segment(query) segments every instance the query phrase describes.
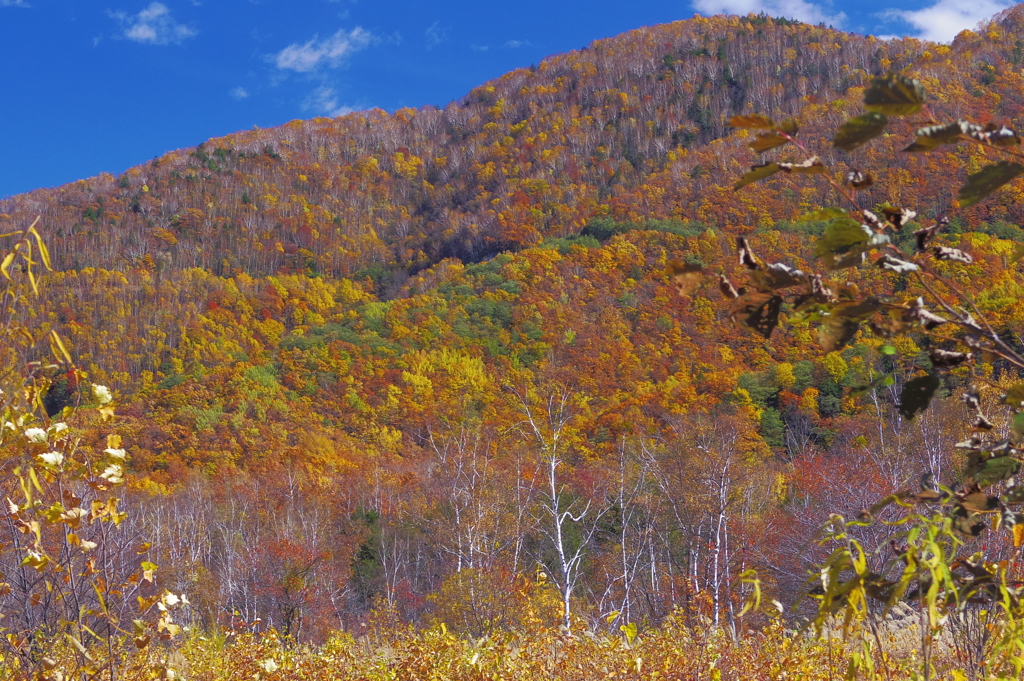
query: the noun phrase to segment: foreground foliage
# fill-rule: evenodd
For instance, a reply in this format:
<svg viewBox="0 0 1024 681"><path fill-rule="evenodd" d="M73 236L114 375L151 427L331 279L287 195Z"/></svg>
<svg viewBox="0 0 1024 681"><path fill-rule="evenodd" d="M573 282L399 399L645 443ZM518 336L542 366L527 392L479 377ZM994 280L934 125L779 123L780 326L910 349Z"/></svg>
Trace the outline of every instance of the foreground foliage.
<svg viewBox="0 0 1024 681"><path fill-rule="evenodd" d="M451 681L490 679L581 681L613 678L691 681L800 679L810 681L844 679L859 644L832 635L820 640L783 627L778 619L736 640L712 623L676 613L659 628L636 633L635 625L615 634L589 634L568 638L551 629L537 628L516 633L502 632L477 639L456 636L441 624L419 631L403 629L372 632L357 638L338 632L320 646L298 646L273 632L261 634L241 633L229 636L193 633L177 646L128 654L123 675L125 681L154 678L153 669L159 664L161 678L181 678L197 681L248 679L311 681L342 679L374 681L419 680ZM882 625L892 679L913 679L918 631L914 624L890 620ZM959 666L954 649L946 648L936 663L955 680ZM17 676L18 667L0 663L0 671L5 677ZM52 652L59 666L71 654L71 650ZM880 664L879 654L869 658Z"/></svg>

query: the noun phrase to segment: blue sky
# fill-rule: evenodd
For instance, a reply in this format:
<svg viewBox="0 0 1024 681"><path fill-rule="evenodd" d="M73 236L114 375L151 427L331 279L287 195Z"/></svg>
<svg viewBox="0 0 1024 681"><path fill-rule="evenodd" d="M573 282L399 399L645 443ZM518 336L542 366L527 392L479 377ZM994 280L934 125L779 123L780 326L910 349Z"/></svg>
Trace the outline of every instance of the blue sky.
<svg viewBox="0 0 1024 681"><path fill-rule="evenodd" d="M483 82L508 71L631 29L704 14L763 12L875 35L907 35L943 41L1012 4L1004 0L721 0L519 0L513 3L485 0L0 0L0 197L108 172L116 174L171 150L254 126L271 127L291 120L377 107L391 111L402 106L445 105Z"/></svg>

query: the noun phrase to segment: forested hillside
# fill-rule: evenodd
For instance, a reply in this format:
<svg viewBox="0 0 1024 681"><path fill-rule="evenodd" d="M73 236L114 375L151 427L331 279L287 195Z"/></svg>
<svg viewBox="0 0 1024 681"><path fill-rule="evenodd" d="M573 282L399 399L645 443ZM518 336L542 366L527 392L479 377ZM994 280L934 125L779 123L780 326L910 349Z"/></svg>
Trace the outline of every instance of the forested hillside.
<svg viewBox="0 0 1024 681"><path fill-rule="evenodd" d="M950 272L1004 337L1019 346L1024 307L1013 260L1024 212L1019 182L971 208L959 209L954 182L981 167L979 147L947 146L928 154L899 154L926 115L850 154L831 147L831 131L858 111L872 77L902 70L924 83L934 117L1020 125L1024 112L1024 11L1018 6L946 46L909 39L885 41L762 16L697 18L631 32L508 74L442 109L377 110L236 133L109 175L0 201L0 232L26 228L36 217L54 263L25 314L30 328L59 330L80 370L116 392L117 421L83 424L86 440L99 445L115 427L128 454L127 534L148 539L161 586L189 596L186 619L197 626L276 631L300 641L323 642L334 631L439 623L473 636L529 626L612 628L632 622L655 626L678 610L731 626L749 590L740 573L756 567L766 588L793 603L819 550L812 539L830 512L851 516L891 491L951 468L965 410L958 397L963 376L951 371L934 408L912 421L899 416L895 400L913 365L929 367L927 338L912 332L887 341L859 334L846 348L825 352L807 327L781 327L767 340L734 323L717 290L680 296L665 269L674 260L732 277L741 270L734 239L745 235L760 257L807 269L825 223L796 218L836 199L823 181L784 178L734 191L735 181L755 160L749 131L730 129L728 118L745 112L797 118L814 151L831 164L882 171L870 200L908 206L923 219L950 216L949 245L971 253L973 263ZM910 365L891 385L855 399L849 390L895 368L891 347ZM32 598L38 583L13 581L0 598L3 612ZM64 365L53 370L74 403L94 400ZM842 271L860 286L889 286L878 269ZM35 358L3 347L8 366ZM992 381L1011 377L997 362Z"/></svg>

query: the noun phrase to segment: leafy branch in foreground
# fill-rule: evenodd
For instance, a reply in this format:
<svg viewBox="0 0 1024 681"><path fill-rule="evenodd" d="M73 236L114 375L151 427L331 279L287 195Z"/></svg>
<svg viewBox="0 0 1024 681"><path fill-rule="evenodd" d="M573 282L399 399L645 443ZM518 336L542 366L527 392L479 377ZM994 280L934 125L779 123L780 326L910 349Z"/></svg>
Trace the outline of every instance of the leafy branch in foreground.
<svg viewBox="0 0 1024 681"><path fill-rule="evenodd" d="M120 528L125 517L118 494L123 484L127 455L119 435L107 434L105 445L91 446L79 434L90 428L108 429L114 416L113 395L106 386L84 383L85 374L77 370L60 336L53 329L36 336L23 325L25 304L38 293L38 264L50 270L49 253L34 223L26 230L4 236L16 239L0 263L4 284L0 301L0 350L9 368L0 378L0 479L2 539L0 543L0 655L7 670L25 679L118 678L125 653L123 642L130 640L136 650L146 650L154 640L169 640L180 631L171 614L183 598L156 588L155 577L157 566L143 559L149 545ZM158 662L154 673L164 674L167 670Z"/></svg>
<svg viewBox="0 0 1024 681"><path fill-rule="evenodd" d="M857 168L831 169L798 138L799 125L790 119L780 124L759 114L733 117L732 126L757 131L749 147L760 154L773 149L796 149L804 159L756 164L734 184L735 191L780 173L822 176L844 203L809 212L800 219L829 223L813 246L813 257L824 267L822 272L804 272L782 263L762 263L745 237L737 238L738 261L746 280L737 286L723 274L715 277L736 321L768 339L787 310L789 323L814 326L823 352L840 351L860 333L882 339L881 354L896 355L891 338L912 332L930 337L929 368L918 367L899 393L898 414L909 420L926 410L949 372L956 371L972 385L963 398L973 415L968 438L958 444L964 464L947 486L922 479L921 489L897 492L864 510L854 522L835 515L822 529L822 542L836 547L812 579L811 595L819 600L819 613L813 621L819 632L841 611L844 631L855 621L868 619L870 601L877 601L884 614L900 601L917 603L921 616L924 679L932 675L931 651L935 638L953 613L962 616L973 603L992 615L986 630L992 635L987 672L1020 675L1024 665L1024 584L1009 577L1006 563L987 562L982 553L962 556L966 542L990 527L1009 529L1015 550L1024 545L1024 485L1017 480L1024 446L1024 382L1007 387L991 379L991 362L1024 371L1024 356L1010 346L948 273L973 262L972 254L940 242L942 233L951 221L943 215L919 224L917 207L864 203L865 190L876 183L873 173ZM970 175L959 191L959 206L972 206L1024 173L1019 135L1009 127L992 124L981 126L962 120L939 124L928 109L921 84L903 75L891 74L874 80L864 93L865 112L844 122L833 136L832 147L851 152L886 133L892 118L924 117L905 153L927 152L952 143L977 144L1001 158ZM700 267L672 262L668 273L682 295L690 295L713 278ZM892 527L889 542L870 550L850 535L850 528L878 522ZM982 411L982 392L997 393L999 404L1009 411L1009 437L1000 437L991 417ZM834 280L835 273L865 266L882 271L880 277ZM853 392L862 394L896 383L891 371ZM901 248L894 236L914 227L913 240L901 239L908 249ZM882 514L893 505L904 507L903 514ZM1024 255L1019 247L1011 262Z"/></svg>

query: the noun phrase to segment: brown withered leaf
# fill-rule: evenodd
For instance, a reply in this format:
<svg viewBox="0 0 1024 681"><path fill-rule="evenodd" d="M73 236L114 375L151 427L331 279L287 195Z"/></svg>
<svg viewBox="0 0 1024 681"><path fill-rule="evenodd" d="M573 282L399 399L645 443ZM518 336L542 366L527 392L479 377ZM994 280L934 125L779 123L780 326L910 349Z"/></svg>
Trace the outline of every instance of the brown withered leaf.
<svg viewBox="0 0 1024 681"><path fill-rule="evenodd" d="M772 119L758 114L752 114L748 115L740 115L734 116L729 119L729 125L733 127L742 128L764 129L775 128L776 124Z"/></svg>
<svg viewBox="0 0 1024 681"><path fill-rule="evenodd" d="M705 279L702 273L702 267L698 265L676 261L670 261L667 267L667 271L680 296L690 296L704 283Z"/></svg>
<svg viewBox="0 0 1024 681"><path fill-rule="evenodd" d="M725 298L734 299L738 298L740 294L737 290L725 275L719 275L719 286L720 290Z"/></svg>
<svg viewBox="0 0 1024 681"><path fill-rule="evenodd" d="M888 254L884 254L873 263L878 267L890 270L899 274L903 274L920 270L918 265L895 257Z"/></svg>
<svg viewBox="0 0 1024 681"><path fill-rule="evenodd" d="M934 348L929 351L929 357L932 363L935 367L946 368L959 366L972 358L972 353L968 352L961 352L949 351L937 348Z"/></svg>
<svg viewBox="0 0 1024 681"><path fill-rule="evenodd" d="M976 514L970 513L961 506L956 506L951 516L952 524L953 529L961 534L973 537L979 536L987 527L986 523Z"/></svg>
<svg viewBox="0 0 1024 681"><path fill-rule="evenodd" d="M942 216L936 220L934 224L928 227L918 230L913 233L917 240L917 250L922 252L926 250L929 243L940 231L948 225L950 221L948 217Z"/></svg>
<svg viewBox="0 0 1024 681"><path fill-rule="evenodd" d="M866 319L876 312L881 307L881 303L876 297L868 297L863 300L846 303L836 306L833 310L833 314L840 317L862 321Z"/></svg>
<svg viewBox="0 0 1024 681"><path fill-rule="evenodd" d="M780 263L776 263L757 270L752 275L751 280L755 288L764 291L770 291L802 284L806 281L806 276L802 271Z"/></svg>
<svg viewBox="0 0 1024 681"><path fill-rule="evenodd" d="M984 441L978 435L973 435L966 440L955 444L954 447L958 449L964 449L974 451L978 450Z"/></svg>
<svg viewBox="0 0 1024 681"><path fill-rule="evenodd" d="M853 339L860 327L860 323L854 319L846 318L830 317L817 330L819 344L823 352L827 353L841 350Z"/></svg>
<svg viewBox="0 0 1024 681"><path fill-rule="evenodd" d="M982 127L960 120L954 123L933 125L921 128L916 131L916 141L902 150L905 152L915 152L930 151L942 145L956 142L973 131L980 132Z"/></svg>
<svg viewBox="0 0 1024 681"><path fill-rule="evenodd" d="M925 309L923 299L919 298L914 301L910 307L906 308L904 315L907 321L916 321L927 330L931 330L949 321Z"/></svg>
<svg viewBox="0 0 1024 681"><path fill-rule="evenodd" d="M903 311L895 310L887 310L885 313L869 322L869 326L873 334L883 338L889 338L893 336L904 332L908 327L909 322L905 318Z"/></svg>
<svg viewBox="0 0 1024 681"><path fill-rule="evenodd" d="M782 162L778 163L779 169L786 173L809 174L821 174L827 172L827 168L821 160L816 156L810 158L800 163L786 163Z"/></svg>
<svg viewBox="0 0 1024 681"><path fill-rule="evenodd" d="M1015 131L1004 125L1000 127L993 123L988 123L983 129L978 126L972 126L976 129L970 131L968 134L971 138L997 146L1014 146L1020 144L1020 140Z"/></svg>
<svg viewBox="0 0 1024 681"><path fill-rule="evenodd" d="M872 186L874 182L871 174L857 170L853 170L846 174L846 182L851 185L854 189L863 189Z"/></svg>
<svg viewBox="0 0 1024 681"><path fill-rule="evenodd" d="M973 491L967 494L961 499L961 503L965 509L971 512L978 513L985 513L993 511L997 509L999 505L999 501L997 497L987 495L980 491Z"/></svg>
<svg viewBox="0 0 1024 681"><path fill-rule="evenodd" d="M885 229L885 225L879 217L874 213L868 210L862 210L861 213L865 223L876 230L881 230Z"/></svg>
<svg viewBox="0 0 1024 681"><path fill-rule="evenodd" d="M994 427L991 421L981 414L978 415L972 424L972 430L976 431L985 432L991 431Z"/></svg>
<svg viewBox="0 0 1024 681"><path fill-rule="evenodd" d="M948 494L940 490L923 490L919 492L904 490L887 496L869 507L862 510L858 513L858 520L869 520L886 508L894 503L907 504L933 503L940 502L948 498Z"/></svg>
<svg viewBox="0 0 1024 681"><path fill-rule="evenodd" d="M898 409L900 415L907 419L912 419L927 408L934 394L940 385L940 379L936 376L930 374L913 379L905 384L901 393Z"/></svg>
<svg viewBox="0 0 1024 681"><path fill-rule="evenodd" d="M768 132L757 133L754 140L750 142L747 146L757 153L761 153L784 145L790 142L790 138L782 135L773 130L766 131Z"/></svg>
<svg viewBox="0 0 1024 681"><path fill-rule="evenodd" d="M815 302L825 304L838 302L838 299L833 289L825 284L823 278L820 274L814 274L810 279L810 292Z"/></svg>
<svg viewBox="0 0 1024 681"><path fill-rule="evenodd" d="M760 262L751 249L746 238L740 235L737 239L737 248L739 264L752 270L760 268Z"/></svg>
<svg viewBox="0 0 1024 681"><path fill-rule="evenodd" d="M963 396L963 400L969 409L976 411L980 410L980 391L975 387L971 387Z"/></svg>
<svg viewBox="0 0 1024 681"><path fill-rule="evenodd" d="M730 298L735 299L739 297L739 293L728 279L725 274L718 274L718 288L726 298Z"/></svg>
<svg viewBox="0 0 1024 681"><path fill-rule="evenodd" d="M969 254L961 250L953 248L938 246L932 248L933 255L937 260L952 261L956 261L968 264L973 264L973 257Z"/></svg>
<svg viewBox="0 0 1024 681"><path fill-rule="evenodd" d="M783 299L779 296L763 292L753 291L744 294L737 298L732 309L732 318L738 322L750 328L767 339L777 325Z"/></svg>
<svg viewBox="0 0 1024 681"><path fill-rule="evenodd" d="M891 224L896 230L900 230L905 225L917 216L917 212L904 208L895 207L888 205L882 205L880 209L885 220Z"/></svg>

